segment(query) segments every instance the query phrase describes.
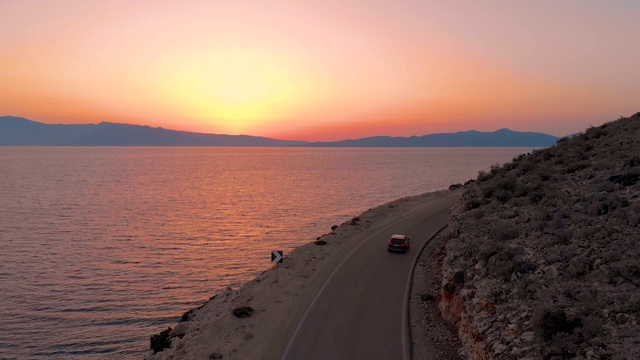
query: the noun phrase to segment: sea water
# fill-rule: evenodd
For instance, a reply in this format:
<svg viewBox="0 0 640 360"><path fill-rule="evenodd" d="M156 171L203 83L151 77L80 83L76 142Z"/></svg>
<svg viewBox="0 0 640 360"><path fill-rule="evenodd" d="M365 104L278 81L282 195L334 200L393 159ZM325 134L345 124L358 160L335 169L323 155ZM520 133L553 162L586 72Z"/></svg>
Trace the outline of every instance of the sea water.
<svg viewBox="0 0 640 360"><path fill-rule="evenodd" d="M226 286L238 286L270 266L270 250L289 251L329 231L332 225L341 223L370 208L401 197L443 189L476 177L478 172L532 150L528 148L231 148L209 147L0 147L0 358L62 358L105 359L141 358L148 347L150 335L175 324L186 310L199 305Z"/></svg>

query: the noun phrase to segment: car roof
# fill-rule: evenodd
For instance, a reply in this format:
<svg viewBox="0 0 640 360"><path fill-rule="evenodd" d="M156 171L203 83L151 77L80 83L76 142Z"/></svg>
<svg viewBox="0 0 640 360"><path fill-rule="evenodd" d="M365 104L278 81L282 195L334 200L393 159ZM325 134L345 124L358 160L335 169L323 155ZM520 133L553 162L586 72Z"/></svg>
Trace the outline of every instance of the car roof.
<svg viewBox="0 0 640 360"><path fill-rule="evenodd" d="M406 237L405 235L395 234L390 238L395 239L403 240L407 238Z"/></svg>

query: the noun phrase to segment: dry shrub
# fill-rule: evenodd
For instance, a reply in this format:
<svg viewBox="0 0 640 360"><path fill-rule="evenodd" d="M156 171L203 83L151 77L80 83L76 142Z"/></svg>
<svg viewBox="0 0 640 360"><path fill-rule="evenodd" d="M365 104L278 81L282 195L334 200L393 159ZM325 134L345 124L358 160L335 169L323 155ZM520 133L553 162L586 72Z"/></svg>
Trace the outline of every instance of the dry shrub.
<svg viewBox="0 0 640 360"><path fill-rule="evenodd" d="M552 341L555 336L560 333L572 334L577 327L582 325L581 320L568 318L566 313L563 309L556 305L552 305L544 304L533 310L532 320L536 334L541 337L543 341L547 343Z"/></svg>
<svg viewBox="0 0 640 360"><path fill-rule="evenodd" d="M254 310L252 307L248 306L240 306L242 307L238 307L233 310L233 315L240 318L247 318L251 316L253 314Z"/></svg>
<svg viewBox="0 0 640 360"><path fill-rule="evenodd" d="M490 233L492 238L498 241L504 242L505 241L517 238L520 233L519 227L513 224L505 223L498 223L493 228Z"/></svg>

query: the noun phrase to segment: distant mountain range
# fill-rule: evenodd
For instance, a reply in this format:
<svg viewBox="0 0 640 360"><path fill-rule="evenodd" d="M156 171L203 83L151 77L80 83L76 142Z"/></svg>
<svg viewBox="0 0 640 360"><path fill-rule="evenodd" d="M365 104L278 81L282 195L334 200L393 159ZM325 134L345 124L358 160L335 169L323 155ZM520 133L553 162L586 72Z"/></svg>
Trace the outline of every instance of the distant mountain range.
<svg viewBox="0 0 640 360"><path fill-rule="evenodd" d="M104 122L97 124L46 124L18 117L6 116L0 118L0 146L223 146L266 147L547 147L555 144L559 138L548 134L531 132L519 132L503 129L492 132L467 131L463 132L435 134L421 136L401 137L378 136L352 140L345 140L330 142L314 142L283 140L244 135L230 135L208 134L170 130L145 126Z"/></svg>
<svg viewBox="0 0 640 360"><path fill-rule="evenodd" d="M268 138L243 135L221 135L169 130L144 126L104 122L97 124L45 124L18 117L0 117L0 145L19 146L287 146L300 145L306 143L302 141L277 140Z"/></svg>

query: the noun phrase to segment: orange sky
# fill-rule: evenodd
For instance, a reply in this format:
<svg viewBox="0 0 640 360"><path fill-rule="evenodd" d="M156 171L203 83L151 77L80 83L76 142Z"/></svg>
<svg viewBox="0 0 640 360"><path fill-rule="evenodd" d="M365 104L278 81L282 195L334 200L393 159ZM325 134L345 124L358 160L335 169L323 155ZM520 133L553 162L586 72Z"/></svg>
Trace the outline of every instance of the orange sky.
<svg viewBox="0 0 640 360"><path fill-rule="evenodd" d="M0 115L21 116L48 123L72 123L123 122L210 133L245 134L302 140L332 140L379 135L407 136L474 129L488 131L500 128L565 135L640 111L640 50L636 20L640 17L640 2L630 1L376 1L168 1L0 0Z"/></svg>

